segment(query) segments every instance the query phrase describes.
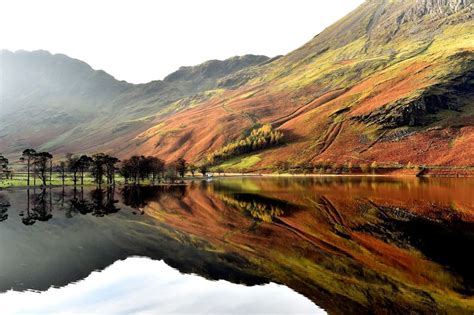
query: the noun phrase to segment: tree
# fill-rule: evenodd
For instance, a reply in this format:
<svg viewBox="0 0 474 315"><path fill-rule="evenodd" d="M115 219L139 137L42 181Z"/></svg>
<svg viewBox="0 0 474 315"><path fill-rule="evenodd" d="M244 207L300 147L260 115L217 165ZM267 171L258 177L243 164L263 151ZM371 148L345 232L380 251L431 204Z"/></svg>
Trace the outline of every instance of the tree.
<svg viewBox="0 0 474 315"><path fill-rule="evenodd" d="M65 184L65 177L66 177L65 173L67 169L67 165L65 161L61 161L57 167L57 169L61 175L62 182L62 186L66 185Z"/></svg>
<svg viewBox="0 0 474 315"><path fill-rule="evenodd" d="M161 174L162 178L165 170L165 161L162 160L156 157L151 157L151 156L147 158L150 160L150 165L152 176L153 185L154 183L155 185L155 181Z"/></svg>
<svg viewBox="0 0 474 315"><path fill-rule="evenodd" d="M348 162L346 166L348 173L352 173L353 166L352 162Z"/></svg>
<svg viewBox="0 0 474 315"><path fill-rule="evenodd" d="M30 183L30 170L32 161L34 158L36 154L36 151L33 149L29 148L24 150L20 159L22 161L26 161L27 163L27 184L29 187Z"/></svg>
<svg viewBox="0 0 474 315"><path fill-rule="evenodd" d="M140 172L139 173L140 167L140 163L141 157L139 156L133 156L128 159L127 159L122 162L122 166L120 170L120 172L127 182L128 182L129 178L133 180L134 184L139 184Z"/></svg>
<svg viewBox="0 0 474 315"><path fill-rule="evenodd" d="M283 172L288 172L289 168L290 170L290 166L289 162L285 161L278 161L275 165L276 168L278 172L285 173Z"/></svg>
<svg viewBox="0 0 474 315"><path fill-rule="evenodd" d="M177 173L176 166L175 164L171 164L173 165L169 165L166 169L166 172L165 177L170 183L174 183L177 178Z"/></svg>
<svg viewBox="0 0 474 315"><path fill-rule="evenodd" d="M216 171L219 175L220 176L223 172L224 174L224 172L223 168L220 167L216 169Z"/></svg>
<svg viewBox="0 0 474 315"><path fill-rule="evenodd" d="M184 178L186 171L187 167L187 163L185 159L181 158L180 158L176 160L175 164L176 170L181 177L182 178Z"/></svg>
<svg viewBox="0 0 474 315"><path fill-rule="evenodd" d="M81 155L77 161L75 162L77 163L76 167L79 172L80 172L81 176L81 186L83 186L84 182L84 172L86 172L91 166L93 162L93 159L90 157L86 155Z"/></svg>
<svg viewBox="0 0 474 315"><path fill-rule="evenodd" d="M208 171L208 169L207 165L203 164L199 167L199 172L201 173L203 177L205 177Z"/></svg>
<svg viewBox="0 0 474 315"><path fill-rule="evenodd" d="M97 184L100 189L101 186L103 181L103 177L105 172L106 156L104 153L99 153L92 156L92 174L94 178L95 183Z"/></svg>
<svg viewBox="0 0 474 315"><path fill-rule="evenodd" d="M189 163L188 168L191 173L193 178L195 175L195 173L197 169L197 166L193 164L190 164Z"/></svg>
<svg viewBox="0 0 474 315"><path fill-rule="evenodd" d="M77 183L77 174L79 171L79 164L78 162L79 158L71 153L67 153L66 155L67 161L67 167L68 171L73 173L73 183L75 187Z"/></svg>
<svg viewBox="0 0 474 315"><path fill-rule="evenodd" d="M360 164L360 168L362 173L368 173L369 167L367 164L363 163L364 164Z"/></svg>
<svg viewBox="0 0 474 315"><path fill-rule="evenodd" d="M4 172L6 173L8 169L9 160L1 154L0 155L0 171ZM8 172L6 176L8 180Z"/></svg>
<svg viewBox="0 0 474 315"><path fill-rule="evenodd" d="M34 158L33 164L38 173L41 180L42 180L43 186L47 185L46 184L48 167L52 167L51 166L50 162L53 157L49 152L39 152L34 155L33 160Z"/></svg>
<svg viewBox="0 0 474 315"><path fill-rule="evenodd" d="M119 159L115 157L107 155L105 157L105 165L107 181L108 185L115 185L115 174L116 168L115 163L116 165L119 161Z"/></svg>
<svg viewBox="0 0 474 315"><path fill-rule="evenodd" d="M9 160L1 154L0 155L0 169L2 170L6 170L8 168Z"/></svg>
<svg viewBox="0 0 474 315"><path fill-rule="evenodd" d="M376 161L373 161L371 165L370 166L371 170L372 168L372 173L375 174L378 167L378 165Z"/></svg>

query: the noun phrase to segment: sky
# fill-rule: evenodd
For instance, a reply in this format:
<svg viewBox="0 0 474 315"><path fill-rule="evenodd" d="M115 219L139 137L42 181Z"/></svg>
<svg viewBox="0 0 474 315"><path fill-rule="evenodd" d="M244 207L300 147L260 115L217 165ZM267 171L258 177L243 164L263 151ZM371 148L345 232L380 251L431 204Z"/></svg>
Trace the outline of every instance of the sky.
<svg viewBox="0 0 474 315"><path fill-rule="evenodd" d="M32 50L43 49L55 53L61 53L85 61L95 69L102 69L118 79L134 83L143 83L162 78L182 66L195 65L211 59L224 59L237 55L260 54L272 57L290 52L302 45L324 29L360 5L364 0L198 0L170 0L166 1L138 0L0 0L0 49L17 50Z"/></svg>
<svg viewBox="0 0 474 315"><path fill-rule="evenodd" d="M20 292L10 291L0 295L0 302L2 306L2 314L165 314L310 314L321 315L326 313L307 298L285 286L272 283L264 285L248 287L221 280L211 281L196 275L181 274L161 261L154 261L147 258L133 257L122 261L118 261L101 272L94 272L85 279L61 288L51 288L44 292Z"/></svg>

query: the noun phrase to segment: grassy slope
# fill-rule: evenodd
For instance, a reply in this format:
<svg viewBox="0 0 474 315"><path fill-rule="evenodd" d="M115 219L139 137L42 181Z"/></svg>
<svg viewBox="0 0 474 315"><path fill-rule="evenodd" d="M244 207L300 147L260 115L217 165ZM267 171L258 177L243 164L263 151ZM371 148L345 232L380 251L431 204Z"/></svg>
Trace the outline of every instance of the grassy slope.
<svg viewBox="0 0 474 315"><path fill-rule="evenodd" d="M240 89L224 91L209 100L165 119L156 119L157 128L153 128L138 136L129 150L125 150L120 153L126 155L136 152L159 155L171 160L179 156L196 161L202 160L206 154L239 137L240 133L257 122L272 123L287 135L287 146L259 153L260 162L251 164L255 168L273 165L277 160L289 160L295 163L306 161L331 160L337 162L369 163L373 161L426 164L464 165L472 161L474 149L473 107L472 98L459 100L464 105L460 112L444 110L434 114L439 121L419 126L402 125L390 128L378 123L364 122L355 119L387 107L384 120L396 116L434 86L451 82L453 78L471 73L473 68L474 32L472 20L463 18L470 13L466 10L440 17L430 15L418 17L407 7L410 2L394 1L388 3L369 1L354 12L328 29L304 46L290 54L258 68L258 75ZM396 24L400 12L407 12L404 23ZM377 12L385 11L381 18Z"/></svg>

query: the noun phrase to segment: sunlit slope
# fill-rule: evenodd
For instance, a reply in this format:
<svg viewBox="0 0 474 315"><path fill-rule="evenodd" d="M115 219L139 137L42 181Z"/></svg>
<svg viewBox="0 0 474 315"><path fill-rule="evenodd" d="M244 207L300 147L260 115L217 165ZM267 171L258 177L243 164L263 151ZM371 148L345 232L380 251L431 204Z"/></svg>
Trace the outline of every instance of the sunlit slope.
<svg viewBox="0 0 474 315"><path fill-rule="evenodd" d="M120 149L120 154L127 155L137 152L160 155L170 160L180 156L196 161L205 161L208 154L239 138L243 132L258 124L269 123L285 134L285 145L257 152L248 168L255 169L271 167L281 159L295 163L324 160L343 162L369 163L374 161L425 164L466 165L474 159L474 39L473 2L456 0L444 1L393 0L389 1L369 1L292 53L262 65L238 72L230 77L231 82L247 83L233 90L231 84L223 92L165 119L159 118L154 121L155 125L138 136L126 146Z"/></svg>

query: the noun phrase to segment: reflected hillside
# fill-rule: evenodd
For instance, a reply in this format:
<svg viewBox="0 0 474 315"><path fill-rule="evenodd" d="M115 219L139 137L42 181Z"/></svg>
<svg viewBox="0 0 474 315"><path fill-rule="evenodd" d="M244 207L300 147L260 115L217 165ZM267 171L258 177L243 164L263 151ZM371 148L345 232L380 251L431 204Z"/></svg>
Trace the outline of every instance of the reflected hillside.
<svg viewBox="0 0 474 315"><path fill-rule="evenodd" d="M132 256L143 256L163 260L183 273L194 273L208 279L219 279L250 285L272 282L283 284L306 296L332 314L380 312L390 309L392 313L406 314L410 312L471 314L474 310L474 272L470 269L474 262L468 253L474 244L474 197L470 193L474 187L473 180L455 179L404 180L373 178L239 178L193 182L186 186L126 187L116 190L69 191L53 190L30 192L23 190L2 192L2 215L7 217L0 225L0 236L4 241L0 249L0 273L2 290L45 289L50 286L61 286L84 278L94 270L101 270L115 261ZM22 224L25 217L36 219L33 225Z"/></svg>
<svg viewBox="0 0 474 315"><path fill-rule="evenodd" d="M469 268L474 262L466 253L474 245L473 200L469 193L473 186L471 181L432 180L422 181L418 180L326 179L232 179L205 185L190 186L185 196L178 200L170 197L149 204L146 212L174 228L209 242L223 252L236 252L257 266L257 271L276 282L283 283L304 294L331 313L365 312L390 308L400 314L414 310L425 313L446 310L457 313L471 313L474 307L473 292L473 271Z"/></svg>
<svg viewBox="0 0 474 315"><path fill-rule="evenodd" d="M227 279L232 282L250 285L268 283L269 279L241 269L249 263L244 259L232 253L202 250L209 247L205 241L196 239L171 228L146 215L141 208L129 207L126 203L145 205L152 200L160 199L162 194L178 199L184 188L170 187L168 188L156 188L149 194L150 200L144 198L146 189L138 191L126 189L113 191L101 190L64 190L58 189L34 190L13 190L0 192L5 206L0 209L6 219L0 223L0 237L2 241L0 248L0 293L11 289L20 291L29 290L45 290L51 287L59 287L82 280L95 270L102 270L116 261L135 256L149 257L156 260L163 260L169 265L185 273L195 273L212 280ZM26 225L25 218L30 218ZM141 197L137 199L137 192Z"/></svg>

